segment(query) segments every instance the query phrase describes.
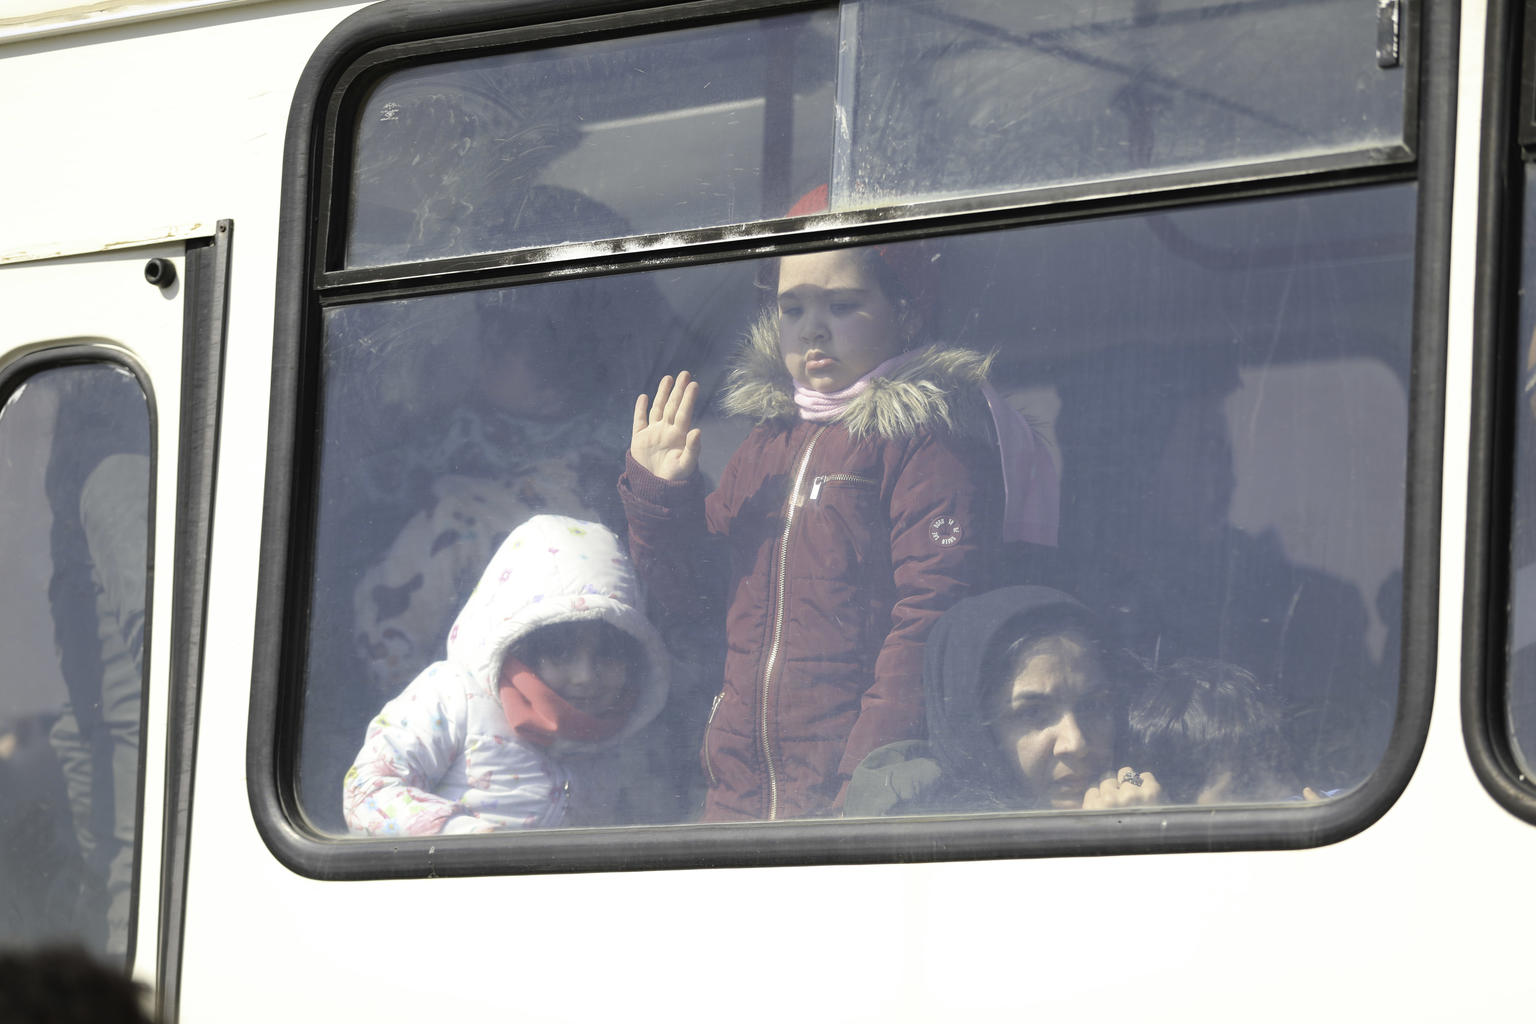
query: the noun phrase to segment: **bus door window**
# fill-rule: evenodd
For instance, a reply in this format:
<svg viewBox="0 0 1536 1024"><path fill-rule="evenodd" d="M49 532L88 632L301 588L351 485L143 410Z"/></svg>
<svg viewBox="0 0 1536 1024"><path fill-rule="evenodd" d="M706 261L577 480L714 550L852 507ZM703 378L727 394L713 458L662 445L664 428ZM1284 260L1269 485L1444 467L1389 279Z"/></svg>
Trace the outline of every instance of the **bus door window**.
<svg viewBox="0 0 1536 1024"><path fill-rule="evenodd" d="M5 507L4 563L9 567L0 586L0 637L8 659L0 694L0 789L5 898L0 925L11 942L72 938L114 958L128 955L139 799L141 698L143 682L150 466L149 414L145 395L131 372L102 362L36 371L11 391L0 414L0 498Z"/></svg>

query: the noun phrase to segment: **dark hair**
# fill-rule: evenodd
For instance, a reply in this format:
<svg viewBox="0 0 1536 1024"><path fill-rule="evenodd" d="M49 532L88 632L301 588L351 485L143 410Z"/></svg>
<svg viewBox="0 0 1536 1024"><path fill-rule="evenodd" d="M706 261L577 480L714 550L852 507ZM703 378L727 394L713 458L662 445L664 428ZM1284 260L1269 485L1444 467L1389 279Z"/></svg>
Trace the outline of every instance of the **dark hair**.
<svg viewBox="0 0 1536 1024"><path fill-rule="evenodd" d="M1072 608L1064 607L1034 614L1029 621L1029 627L1009 640L999 642L987 656L982 671L984 702L1016 676L1023 666L1022 661L1037 644L1051 638L1065 636L1080 640L1094 655L1102 661L1104 645L1085 615Z"/></svg>
<svg viewBox="0 0 1536 1024"><path fill-rule="evenodd" d="M599 657L617 661L628 668L631 681L636 676L637 668L645 665L643 648L638 640L617 627L598 619L581 619L552 623L535 629L519 639L510 648L507 654L530 666L545 658L560 658L568 655L575 649L589 642L595 642Z"/></svg>
<svg viewBox="0 0 1536 1024"><path fill-rule="evenodd" d="M1143 694L1133 704L1128 715L1132 765L1152 770L1173 802L1193 803L1214 769L1227 768L1235 773L1239 791L1277 775L1294 775L1293 753L1282 732L1283 716L1279 697L1243 667L1216 659L1184 658L1154 672Z"/></svg>
<svg viewBox="0 0 1536 1024"><path fill-rule="evenodd" d="M150 1019L140 1004L145 988L122 972L100 963L82 949L72 946L57 946L30 951L10 950L0 953L0 1020L10 1024L149 1024Z"/></svg>

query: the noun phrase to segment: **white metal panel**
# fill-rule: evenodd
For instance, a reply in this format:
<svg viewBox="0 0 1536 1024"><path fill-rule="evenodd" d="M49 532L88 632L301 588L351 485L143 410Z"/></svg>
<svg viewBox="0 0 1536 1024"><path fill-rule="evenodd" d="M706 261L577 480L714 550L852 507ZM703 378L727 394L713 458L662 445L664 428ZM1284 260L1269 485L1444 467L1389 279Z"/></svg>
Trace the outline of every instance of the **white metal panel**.
<svg viewBox="0 0 1536 1024"><path fill-rule="evenodd" d="M37 109L0 106L0 136L12 154L50 146L49 160L0 160L0 194L25 197L7 210L0 251L51 239L141 237L142 226L234 218L237 227L181 1007L185 1021L436 1020L460 1012L531 1020L883 1020L1037 1018L1055 1011L1090 1020L1466 1019L1524 1009L1536 1000L1520 944L1536 909L1524 872L1536 855L1536 831L1498 808L1474 778L1461 740L1458 689L1475 198L1467 192L1455 213L1437 706L1422 764L1400 802L1362 835L1325 849L1290 852L340 883L303 880L276 863L257 836L246 797L245 746L265 442L282 131L294 82L311 49L345 11L276 4L175 34L103 32L78 46L0 46L0 96L45 81L51 97ZM1463 9L1460 183L1475 182L1484 5L1470 0ZM127 101L71 80L84 67L109 80L142 81L149 70L208 68L191 87Z"/></svg>
<svg viewBox="0 0 1536 1024"><path fill-rule="evenodd" d="M184 245L168 245L122 253L98 254L0 268L0 307L7 311L0 323L0 368L26 352L37 352L86 339L106 350L116 350L131 356L145 371L155 410L153 563L162 570L152 575L143 702L147 711L140 741L145 765L140 832L134 973L152 984L156 968L165 775L166 719L173 577L169 571L175 540L175 505L181 376ZM146 282L142 268L152 256L171 260L178 270L175 285L163 290Z"/></svg>
<svg viewBox="0 0 1536 1024"><path fill-rule="evenodd" d="M45 35L58 35L111 25L146 21L201 11L262 3L269 0L97 0L93 3L62 4L52 0L5 0L0 5L0 40L34 38Z"/></svg>

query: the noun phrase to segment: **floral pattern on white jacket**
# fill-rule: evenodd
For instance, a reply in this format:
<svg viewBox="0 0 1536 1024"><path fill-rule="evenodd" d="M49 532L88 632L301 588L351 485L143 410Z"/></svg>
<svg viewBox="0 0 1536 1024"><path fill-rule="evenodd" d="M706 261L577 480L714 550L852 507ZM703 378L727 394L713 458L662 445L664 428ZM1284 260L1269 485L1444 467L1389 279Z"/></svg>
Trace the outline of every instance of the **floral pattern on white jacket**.
<svg viewBox="0 0 1536 1024"><path fill-rule="evenodd" d="M562 764L562 756L615 744L642 728L662 709L668 685L668 658L659 636L645 617L635 573L617 538L602 525L543 514L515 529L494 555L449 634L445 660L430 665L380 711L368 727L364 743L344 782L344 815L353 833L383 835L434 835L562 825L570 802L571 774ZM511 645L542 625L581 620L605 621L639 640L648 664L636 668L640 691L629 720L617 736L598 745L559 740L546 749L518 738L507 721L497 690L502 663Z"/></svg>

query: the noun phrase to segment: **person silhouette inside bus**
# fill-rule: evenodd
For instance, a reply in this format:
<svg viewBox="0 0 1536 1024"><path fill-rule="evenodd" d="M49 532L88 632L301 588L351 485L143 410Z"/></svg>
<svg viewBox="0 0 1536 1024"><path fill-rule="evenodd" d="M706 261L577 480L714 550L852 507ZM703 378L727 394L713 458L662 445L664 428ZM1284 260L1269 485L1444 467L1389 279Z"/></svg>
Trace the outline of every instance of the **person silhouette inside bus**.
<svg viewBox="0 0 1536 1024"><path fill-rule="evenodd" d="M1062 553L1071 570L1074 594L1104 614L1118 642L1151 664L1166 664L1183 657L1217 658L1246 666L1285 698L1287 734L1309 777L1329 787L1354 785L1374 768L1381 755L1393 704L1366 644L1367 611L1358 588L1325 571L1293 562L1276 530L1254 533L1231 522L1237 480L1235 456L1226 410L1227 397L1242 385L1236 348L1224 344L1177 350L1143 344L1094 355L1064 374L1059 390L1063 404L1056 425L1064 459Z"/></svg>
<svg viewBox="0 0 1536 1024"><path fill-rule="evenodd" d="M321 512L317 589L331 597L317 604L317 632L334 640L314 651L311 675L329 685L311 687L303 748L305 801L317 819L339 828L334 791L351 762L357 735L375 712L438 656L449 629L490 557L510 531L536 514L558 514L601 522L622 535L625 519L613 483L623 466L627 434L608 411L653 376L652 362L687 341L671 308L649 277L625 274L362 306L340 312L331 330L337 386L333 495ZM678 722L671 707L645 730L609 752L617 783L608 815L614 823L678 821L691 809L697 769L679 734L695 737L703 722ZM628 225L608 208L568 189L534 186L517 206L527 223L547 226L571 218L601 226L605 236L629 234ZM678 656L689 655L691 635L658 623ZM706 676L694 657L684 659L690 678Z"/></svg>
<svg viewBox="0 0 1536 1024"><path fill-rule="evenodd" d="M99 365L74 371L63 390L44 484L52 514L49 545L54 569L48 590L60 667L69 697L48 735L64 778L77 845L82 862L75 934L89 946L110 956L126 956L130 943L137 826L151 485L150 424L144 393L130 372Z"/></svg>
<svg viewBox="0 0 1536 1024"><path fill-rule="evenodd" d="M1154 772L1135 770L1120 751L1126 703L1143 672L1133 658L1108 644L1098 618L1068 594L1041 586L1005 587L959 602L941 618L928 639L924 673L928 739L895 742L872 752L856 770L844 812L848 817L993 811L1102 809L1162 803L1162 788Z"/></svg>
<svg viewBox="0 0 1536 1024"><path fill-rule="evenodd" d="M1144 691L1131 704L1128 715L1130 760L1155 770L1171 804L1251 803L1303 799L1316 800L1334 792L1321 793L1298 782L1294 754L1284 732L1284 715L1279 697L1244 668L1218 659L1183 658L1153 671Z"/></svg>
<svg viewBox="0 0 1536 1024"><path fill-rule="evenodd" d="M354 834L431 835L608 822L592 811L592 793L604 791L611 781L596 777L590 756L642 728L663 708L669 680L668 658L661 639L642 611L636 578L616 535L600 524L548 515L535 517L512 532L492 559L448 635L446 658L428 667L376 715L344 784L344 816Z"/></svg>
<svg viewBox="0 0 1536 1024"><path fill-rule="evenodd" d="M938 343L925 329L936 253L921 243L783 256L776 264L776 308L756 323L722 400L726 413L754 418L757 425L726 464L714 493L705 496L697 468L703 438L693 419L700 388L686 373L662 379L653 401L638 396L626 472L620 481L637 568L662 606L696 606L700 616L720 616L698 581L708 536L721 539L729 549L730 575L725 681L705 732L701 757L709 782L703 814L706 820L771 819L835 814L852 770L876 746L922 734L922 645L934 621L952 603L985 586L1004 524L1004 484L986 381L988 357ZM1027 499L1035 462L1028 451L1014 455L1011 493ZM826 208L824 187L802 199L790 215ZM1041 448L1042 479L1055 470Z"/></svg>

